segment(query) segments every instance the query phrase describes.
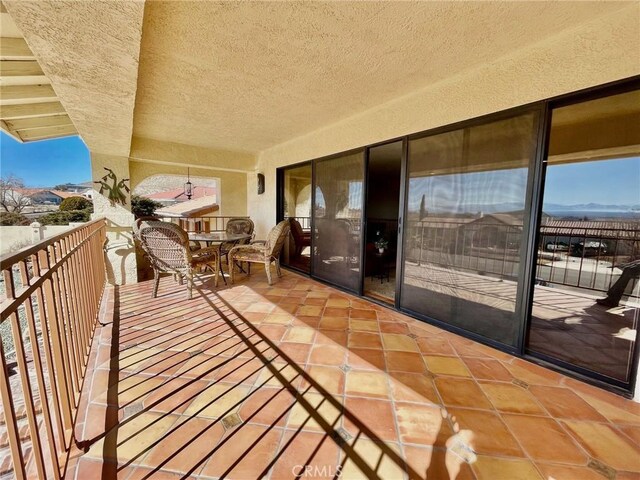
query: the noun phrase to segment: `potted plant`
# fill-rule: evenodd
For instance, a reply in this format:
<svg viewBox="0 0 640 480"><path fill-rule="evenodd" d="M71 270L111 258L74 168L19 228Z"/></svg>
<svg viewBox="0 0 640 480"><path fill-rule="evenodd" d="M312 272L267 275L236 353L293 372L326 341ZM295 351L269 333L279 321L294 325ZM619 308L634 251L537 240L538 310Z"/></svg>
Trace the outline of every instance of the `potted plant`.
<svg viewBox="0 0 640 480"><path fill-rule="evenodd" d="M384 253L385 250L388 246L388 240L382 237L379 237L374 243L375 246L380 254Z"/></svg>

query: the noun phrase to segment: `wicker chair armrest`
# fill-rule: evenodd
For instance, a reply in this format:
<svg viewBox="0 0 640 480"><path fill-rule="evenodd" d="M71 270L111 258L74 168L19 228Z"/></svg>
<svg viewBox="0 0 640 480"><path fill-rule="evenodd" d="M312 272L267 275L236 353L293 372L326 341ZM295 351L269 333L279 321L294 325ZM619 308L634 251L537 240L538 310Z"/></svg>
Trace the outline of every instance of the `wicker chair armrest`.
<svg viewBox="0 0 640 480"><path fill-rule="evenodd" d="M250 243L250 245L266 245L267 240L252 240Z"/></svg>

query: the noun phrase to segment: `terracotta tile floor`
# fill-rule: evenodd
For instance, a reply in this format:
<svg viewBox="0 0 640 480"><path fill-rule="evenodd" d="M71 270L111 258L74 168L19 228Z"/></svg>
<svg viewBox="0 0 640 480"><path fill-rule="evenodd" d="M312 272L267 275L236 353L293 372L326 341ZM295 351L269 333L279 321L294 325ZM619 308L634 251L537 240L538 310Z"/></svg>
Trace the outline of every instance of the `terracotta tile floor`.
<svg viewBox="0 0 640 480"><path fill-rule="evenodd" d="M214 290L207 282L199 285L194 300L186 301L185 287L163 278L158 299L150 299L151 282L108 289L102 320L106 325L97 330L75 436L86 443L86 452L74 451L66 477L79 479L208 478L252 479L325 478L451 479L567 479L640 478L640 405L288 272L270 288L261 274L240 278L236 285Z"/></svg>

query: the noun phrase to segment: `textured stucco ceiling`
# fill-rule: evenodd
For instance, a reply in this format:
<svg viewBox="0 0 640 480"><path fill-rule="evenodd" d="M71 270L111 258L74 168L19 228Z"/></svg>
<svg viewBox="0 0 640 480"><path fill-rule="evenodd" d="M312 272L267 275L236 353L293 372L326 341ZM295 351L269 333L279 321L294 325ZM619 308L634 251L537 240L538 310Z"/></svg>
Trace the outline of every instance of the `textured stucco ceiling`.
<svg viewBox="0 0 640 480"><path fill-rule="evenodd" d="M621 2L294 2L173 2L153 1L146 4L134 122L134 134L143 137L208 147L257 152L337 121L530 46L560 32L628 5Z"/></svg>
<svg viewBox="0 0 640 480"><path fill-rule="evenodd" d="M133 125L133 114L137 84L138 65L144 10L144 2L140 0L95 0L91 1L57 0L4 0L7 10L20 29L76 128L92 152L124 156L129 155Z"/></svg>

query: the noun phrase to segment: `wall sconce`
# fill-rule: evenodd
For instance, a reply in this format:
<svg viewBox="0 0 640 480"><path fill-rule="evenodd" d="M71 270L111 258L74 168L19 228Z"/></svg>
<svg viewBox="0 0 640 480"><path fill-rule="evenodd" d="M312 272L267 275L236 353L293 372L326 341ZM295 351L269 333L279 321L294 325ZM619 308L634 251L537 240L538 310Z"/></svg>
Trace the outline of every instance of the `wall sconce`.
<svg viewBox="0 0 640 480"><path fill-rule="evenodd" d="M258 172L257 177L257 191L258 195L263 194L265 190L265 178L264 174Z"/></svg>
<svg viewBox="0 0 640 480"><path fill-rule="evenodd" d="M188 169L188 179L186 183L184 185L184 193L186 196L188 200L191 200L192 194L192 184L190 181L189 167Z"/></svg>

